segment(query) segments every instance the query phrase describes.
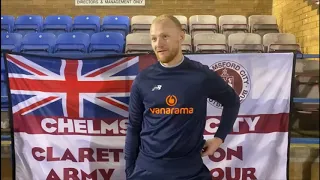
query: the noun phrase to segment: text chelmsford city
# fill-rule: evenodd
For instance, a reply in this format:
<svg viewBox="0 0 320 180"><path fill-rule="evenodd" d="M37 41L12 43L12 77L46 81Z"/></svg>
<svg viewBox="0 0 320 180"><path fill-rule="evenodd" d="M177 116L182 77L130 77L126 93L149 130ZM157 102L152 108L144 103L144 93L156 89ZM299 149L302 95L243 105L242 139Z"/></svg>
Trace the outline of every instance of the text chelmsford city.
<svg viewBox="0 0 320 180"><path fill-rule="evenodd" d="M111 122L107 122L103 120L88 120L80 119L60 118L56 119L52 118L44 118L41 122L41 128L47 133L69 133L90 134L96 134L117 135L126 134L127 124L128 120L126 119L119 120L115 120Z"/></svg>
<svg viewBox="0 0 320 180"><path fill-rule="evenodd" d="M41 127L44 132L49 134L62 133L66 134L71 133L83 134L102 135L114 136L119 135L125 135L127 127L128 120L126 119L119 120L115 120L111 122L107 122L103 120L84 120L64 118L56 118L58 119L50 118L45 118L41 120ZM247 132L256 132L256 126L260 120L260 116L252 116L250 117L238 117L235 122L233 128L233 132L238 133L242 131L241 128L245 123L248 128ZM220 123L220 119L213 117L207 118L205 129L205 134L214 134L217 130Z"/></svg>

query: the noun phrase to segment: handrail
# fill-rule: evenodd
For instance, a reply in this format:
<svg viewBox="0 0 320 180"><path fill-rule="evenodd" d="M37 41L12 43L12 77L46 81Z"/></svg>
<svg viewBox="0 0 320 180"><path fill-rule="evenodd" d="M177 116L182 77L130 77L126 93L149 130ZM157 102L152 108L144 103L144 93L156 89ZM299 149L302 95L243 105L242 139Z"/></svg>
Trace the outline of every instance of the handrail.
<svg viewBox="0 0 320 180"><path fill-rule="evenodd" d="M290 141L290 143L295 144L319 144L320 139L318 138L291 138Z"/></svg>
<svg viewBox="0 0 320 180"><path fill-rule="evenodd" d="M318 54L300 54L300 53L296 55L296 58L299 59L316 58L320 58L320 55Z"/></svg>
<svg viewBox="0 0 320 180"><path fill-rule="evenodd" d="M9 135L1 135L1 141L10 141L11 140L11 136Z"/></svg>
<svg viewBox="0 0 320 180"><path fill-rule="evenodd" d="M319 103L320 101L320 99L318 98L293 98L293 102L296 103Z"/></svg>

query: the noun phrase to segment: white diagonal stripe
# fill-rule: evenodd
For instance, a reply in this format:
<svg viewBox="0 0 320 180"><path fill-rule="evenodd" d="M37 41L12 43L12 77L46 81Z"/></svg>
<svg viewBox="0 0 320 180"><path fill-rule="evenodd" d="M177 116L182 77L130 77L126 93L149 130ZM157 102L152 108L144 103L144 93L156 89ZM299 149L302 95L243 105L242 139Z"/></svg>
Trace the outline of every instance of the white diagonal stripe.
<svg viewBox="0 0 320 180"><path fill-rule="evenodd" d="M110 77L115 74L120 72L133 65L137 63L138 62L138 58L134 58L124 63L122 63L106 72L105 72L98 76L103 76Z"/></svg>
<svg viewBox="0 0 320 180"><path fill-rule="evenodd" d="M38 102L46 98L50 97L51 96L43 95L37 95L19 103L12 107L12 112L15 113L21 110L22 109L29 107L29 106ZM33 110L37 109L40 107L38 106L32 109ZM27 111L29 112L32 110ZM45 104L47 104L46 102Z"/></svg>
<svg viewBox="0 0 320 180"><path fill-rule="evenodd" d="M126 62L122 63L115 67L97 76L101 76L102 75L106 77L109 77L129 67L135 64L140 60L136 57L137 58L134 58ZM123 58L113 63L95 70L87 73L81 77L85 77L102 69L107 67L112 66L120 61L122 61L126 58Z"/></svg>
<svg viewBox="0 0 320 180"><path fill-rule="evenodd" d="M90 102L100 106L104 108L120 115L124 117L128 117L128 111L124 110L113 105L101 100L97 98L88 97L84 97L84 99L88 100Z"/></svg>
<svg viewBox="0 0 320 180"><path fill-rule="evenodd" d="M28 113L38 109L49 104L54 102L60 99L62 99L57 97L56 98L50 101L48 101L48 102L41 105L39 105L34 108L30 109L30 110L23 113L21 114L24 115Z"/></svg>
<svg viewBox="0 0 320 180"><path fill-rule="evenodd" d="M7 60L12 62L11 57L11 56L17 60L35 69L48 76L59 76L59 75L39 65L23 57L24 56L14 55L10 54L7 58ZM25 70L33 74L35 73L31 72L28 70L16 64L16 65Z"/></svg>
<svg viewBox="0 0 320 180"><path fill-rule="evenodd" d="M59 81L59 80L61 81L66 80L61 76L47 76L31 75L18 74L14 73L9 73L8 76L10 78L18 78L16 79L20 78L25 79L40 80L54 80ZM21 68L23 69L22 66Z"/></svg>
<svg viewBox="0 0 320 180"><path fill-rule="evenodd" d="M110 81L123 80L121 81L129 80L133 80L137 77L135 76L118 76L110 77L107 75L101 74L103 75L101 75L94 77L88 77L82 78L84 77L79 77L78 81Z"/></svg>

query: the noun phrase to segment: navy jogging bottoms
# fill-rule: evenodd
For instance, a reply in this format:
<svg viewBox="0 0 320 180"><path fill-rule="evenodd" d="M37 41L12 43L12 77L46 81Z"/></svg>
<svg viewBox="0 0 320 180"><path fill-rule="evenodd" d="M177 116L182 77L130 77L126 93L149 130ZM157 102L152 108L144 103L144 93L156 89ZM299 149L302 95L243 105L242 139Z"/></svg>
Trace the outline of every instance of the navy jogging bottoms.
<svg viewBox="0 0 320 180"><path fill-rule="evenodd" d="M143 169L136 165L132 173L127 179L128 180L212 180L212 176L210 173L210 172L207 167L203 164L203 166L200 170L200 171L195 174L189 175L178 173L164 173L166 172L160 173L156 173L150 172L144 169Z"/></svg>

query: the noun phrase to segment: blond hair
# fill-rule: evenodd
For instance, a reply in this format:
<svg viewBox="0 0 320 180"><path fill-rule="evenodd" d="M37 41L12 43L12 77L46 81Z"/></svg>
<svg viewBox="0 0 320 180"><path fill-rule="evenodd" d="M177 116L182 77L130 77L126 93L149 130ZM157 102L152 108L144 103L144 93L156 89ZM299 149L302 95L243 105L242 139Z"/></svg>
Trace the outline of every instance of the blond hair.
<svg viewBox="0 0 320 180"><path fill-rule="evenodd" d="M170 20L177 26L178 29L179 27L179 30L183 30L182 27L181 23L180 22L175 16L167 14L163 14L159 16L154 19L152 23L153 24L160 21L167 20L169 19Z"/></svg>

